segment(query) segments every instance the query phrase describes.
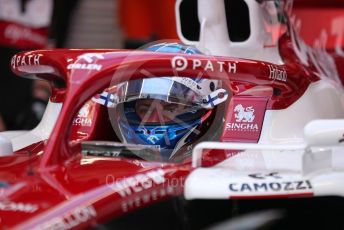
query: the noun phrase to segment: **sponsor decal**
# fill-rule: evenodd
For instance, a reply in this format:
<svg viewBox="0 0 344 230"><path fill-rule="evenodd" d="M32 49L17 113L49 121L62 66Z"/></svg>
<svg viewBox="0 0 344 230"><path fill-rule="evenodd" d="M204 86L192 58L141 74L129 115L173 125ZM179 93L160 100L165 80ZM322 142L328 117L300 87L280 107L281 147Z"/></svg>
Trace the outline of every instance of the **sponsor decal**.
<svg viewBox="0 0 344 230"><path fill-rule="evenodd" d="M117 181L115 179L112 175L108 175L106 179L107 185L109 186L119 194L123 198L143 191L151 188L155 185L159 185L164 183L166 180L165 175L164 177L165 173L162 169L157 169L159 170L155 170L144 173L139 174Z"/></svg>
<svg viewBox="0 0 344 230"><path fill-rule="evenodd" d="M232 122L226 123L226 130L241 131L246 131L255 132L259 131L258 124L254 123L255 115L255 109L251 106L245 107L241 104L239 104L235 106L234 111L234 115L235 121L233 124Z"/></svg>
<svg viewBox="0 0 344 230"><path fill-rule="evenodd" d="M11 59L11 64L12 68L15 68L19 66L34 65L40 65L40 58L44 55L40 54L32 54L28 55L17 55L13 56L12 61Z"/></svg>
<svg viewBox="0 0 344 230"><path fill-rule="evenodd" d="M232 96L231 101L229 106L228 106L226 118L222 136L220 141L229 142L227 141L234 142L239 141L252 142L256 142L259 140L260 134L262 127L267 102L267 98L261 97Z"/></svg>
<svg viewBox="0 0 344 230"><path fill-rule="evenodd" d="M102 54L92 53L88 53L78 56L78 61L82 60L87 62L89 64L83 63L73 63L68 65L67 68L67 69L72 70L95 70L99 71L102 69L102 65L92 63L100 59L104 59L104 57Z"/></svg>
<svg viewBox="0 0 344 230"><path fill-rule="evenodd" d="M34 204L17 202L5 201L0 201L0 211L5 211L18 212L33 213L38 210L38 206Z"/></svg>
<svg viewBox="0 0 344 230"><path fill-rule="evenodd" d="M147 193L140 195L133 197L135 198L124 200L121 204L122 211L125 212L135 208L141 207L152 202L167 196L175 194L175 190L173 186L168 186L159 189L155 189Z"/></svg>
<svg viewBox="0 0 344 230"><path fill-rule="evenodd" d="M202 95L202 86L199 84L194 80L190 78L182 77L172 77L173 81L177 82L184 85L189 88L198 93L201 95ZM215 84L211 82L210 84Z"/></svg>
<svg viewBox="0 0 344 230"><path fill-rule="evenodd" d="M265 174L259 173L253 174L249 174L248 176L255 179L259 179L263 180L269 178L280 179L282 178L279 174L278 172L270 172L272 173Z"/></svg>
<svg viewBox="0 0 344 230"><path fill-rule="evenodd" d="M72 70L76 69L79 70L95 70L100 71L102 67L102 65L94 64L85 64L75 63L73 64L69 64L67 67L67 69Z"/></svg>
<svg viewBox="0 0 344 230"><path fill-rule="evenodd" d="M257 132L259 131L258 124L252 124L236 123L226 123L226 131L244 131Z"/></svg>
<svg viewBox="0 0 344 230"><path fill-rule="evenodd" d="M177 71L181 71L185 70L188 66L188 62L186 58L180 56L176 56L171 60L172 68L173 68Z"/></svg>
<svg viewBox="0 0 344 230"><path fill-rule="evenodd" d="M92 124L92 120L89 118L82 118L78 117L74 119L73 124L73 125L82 126L86 126L90 127Z"/></svg>
<svg viewBox="0 0 344 230"><path fill-rule="evenodd" d="M285 192L287 193L292 191L295 192L309 192L312 188L312 186L309 180L300 180L298 181L273 182L265 183L266 182L258 183L253 182L243 183L230 183L229 186L229 190L232 192L243 192L241 193L254 192L254 193L261 192L268 193Z"/></svg>
<svg viewBox="0 0 344 230"><path fill-rule="evenodd" d="M245 108L241 105L243 104L238 104L235 108L234 110L235 114L236 122L253 122L255 117L254 112L253 106L250 106Z"/></svg>
<svg viewBox="0 0 344 230"><path fill-rule="evenodd" d="M287 74L286 70L284 68L280 68L276 66L272 65L268 65L270 74L269 77L269 79L285 82L286 82L288 77Z"/></svg>
<svg viewBox="0 0 344 230"><path fill-rule="evenodd" d="M192 64L191 68L194 70L210 71L214 72L215 71L232 73L236 73L237 69L237 63L233 62L228 62L216 61L208 60L192 59ZM175 56L171 61L172 68L176 70L177 71L182 71L188 68L189 66L188 60L184 57L180 56Z"/></svg>
<svg viewBox="0 0 344 230"><path fill-rule="evenodd" d="M89 104L85 104L80 110L76 118L74 118L73 123L73 125L80 126L91 126L92 124L92 120L89 116L90 109L90 105Z"/></svg>
<svg viewBox="0 0 344 230"><path fill-rule="evenodd" d="M104 56L102 54L96 53L85 53L87 54L83 54L78 57L79 60L84 60L89 63L91 63L98 60L99 59L104 59Z"/></svg>
<svg viewBox="0 0 344 230"><path fill-rule="evenodd" d="M89 104L86 104L86 105L82 107L78 114L78 117L84 118L88 117L89 111Z"/></svg>
<svg viewBox="0 0 344 230"><path fill-rule="evenodd" d="M87 207L80 207L73 210L64 214L64 215L51 219L44 223L34 228L35 229L41 229L39 230L46 229L71 229L96 217L97 215L95 208L93 206L89 206Z"/></svg>

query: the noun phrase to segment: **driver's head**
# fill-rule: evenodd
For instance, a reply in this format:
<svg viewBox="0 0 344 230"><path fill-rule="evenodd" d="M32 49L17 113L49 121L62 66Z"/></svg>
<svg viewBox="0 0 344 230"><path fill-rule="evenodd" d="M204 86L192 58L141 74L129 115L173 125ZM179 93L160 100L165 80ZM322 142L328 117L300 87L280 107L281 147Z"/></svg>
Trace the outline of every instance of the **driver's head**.
<svg viewBox="0 0 344 230"><path fill-rule="evenodd" d="M118 84L116 96L118 102L115 109L117 116L116 124L119 138L125 143L145 145L158 149L163 160L173 159L178 150L186 147L190 147L193 142L198 139L207 128L215 107L226 100L228 96L227 91L221 88L221 82L217 80L190 77L167 76L163 77L153 77L136 80L132 80ZM193 47L175 43L163 43L146 48L146 50L158 52L162 52L194 54L202 54L199 50Z"/></svg>
<svg viewBox="0 0 344 230"><path fill-rule="evenodd" d="M160 100L148 99L140 99L142 100L137 100L135 104L135 109L136 113L140 119L143 123L166 123L171 122L176 119L177 116L180 115L186 111L187 107L183 105L175 103L171 103Z"/></svg>
<svg viewBox="0 0 344 230"><path fill-rule="evenodd" d="M137 80L133 80L119 84L118 88L117 98L119 102L116 107L117 121L120 139L127 143L145 145L154 145L160 152L163 159L167 160L173 157L177 150L195 141L201 136L205 126L209 126L209 120L216 106L226 100L228 95L224 89L220 88L218 80L202 79L197 79L182 77L159 77Z"/></svg>

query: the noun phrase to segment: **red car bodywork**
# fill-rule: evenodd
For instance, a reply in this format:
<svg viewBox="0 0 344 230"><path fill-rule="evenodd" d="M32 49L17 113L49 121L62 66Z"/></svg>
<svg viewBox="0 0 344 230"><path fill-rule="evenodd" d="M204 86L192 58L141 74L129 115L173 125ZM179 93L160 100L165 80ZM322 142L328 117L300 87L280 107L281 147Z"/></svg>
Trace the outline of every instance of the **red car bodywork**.
<svg viewBox="0 0 344 230"><path fill-rule="evenodd" d="M286 108L301 97L309 85L319 79L315 64L310 61L309 66L304 66L293 50L289 35L284 35L279 42L280 52L286 65L277 65L265 62L224 57L210 57L201 55L169 54L135 51L111 50L43 50L19 53L12 60L11 67L16 74L23 77L34 74L39 78L49 80L53 87L52 102L63 102L63 107L54 129L49 139L32 145L14 153L13 155L0 158L0 179L4 182L1 189L0 214L2 228L30 229L79 228L95 226L135 210L183 193L183 182L192 169L190 161L179 163L166 163L117 158L82 156L80 142L84 140L91 140L102 134L103 126L101 120L85 131L89 132L83 136L72 130L73 119L82 106L93 96L109 86L112 81L120 82L144 77L144 71L149 71L151 76L199 76L223 80L232 94L231 100L258 102L263 116L266 109L281 109ZM101 70L93 69L72 69L67 67L72 63L78 63L86 67L90 63L77 57L86 53L102 54L103 59L92 60L92 64L101 65ZM232 140L250 142L257 142L260 134L249 137L232 136L222 127L222 141ZM176 70L173 61L176 56L186 61L187 68ZM205 163L212 164L226 157L216 153L212 157L204 158ZM219 67L220 63L235 64L236 69L227 71ZM233 109L228 102L226 120L230 119ZM246 91L254 87L260 87L266 90ZM206 69L209 61L214 68ZM202 65L194 65L195 60ZM287 79L281 77L285 72Z"/></svg>

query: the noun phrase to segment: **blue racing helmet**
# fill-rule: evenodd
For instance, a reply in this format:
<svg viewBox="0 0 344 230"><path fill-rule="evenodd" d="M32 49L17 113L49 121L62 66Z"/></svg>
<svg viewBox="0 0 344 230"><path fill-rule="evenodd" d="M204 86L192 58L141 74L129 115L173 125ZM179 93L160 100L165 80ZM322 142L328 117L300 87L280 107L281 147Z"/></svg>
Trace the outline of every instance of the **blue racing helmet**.
<svg viewBox="0 0 344 230"><path fill-rule="evenodd" d="M115 103L117 118L117 123L119 132L118 136L123 142L133 144L147 145L155 147L160 153L162 160L166 161L171 160L180 149L190 144L200 137L202 128L207 122L212 113L215 106L223 102L227 99L228 95L227 91L221 88L221 82L217 80L197 78L193 76L189 77L165 76L167 77L155 77L128 81L118 84L115 96ZM193 47L175 43L163 43L148 47L146 50L158 52L166 52L194 54L202 54L199 50Z"/></svg>
<svg viewBox="0 0 344 230"><path fill-rule="evenodd" d="M157 52L177 53L194 54L201 54L203 53L196 48L192 46L188 46L178 43L160 43L158 44L152 45L145 49L145 50Z"/></svg>

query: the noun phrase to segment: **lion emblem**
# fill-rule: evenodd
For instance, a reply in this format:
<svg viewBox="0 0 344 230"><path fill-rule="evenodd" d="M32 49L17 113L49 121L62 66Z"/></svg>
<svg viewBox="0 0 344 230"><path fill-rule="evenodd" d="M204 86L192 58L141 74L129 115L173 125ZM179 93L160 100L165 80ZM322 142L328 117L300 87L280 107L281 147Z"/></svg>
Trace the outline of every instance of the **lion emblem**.
<svg viewBox="0 0 344 230"><path fill-rule="evenodd" d="M255 118L254 111L255 111L252 106L244 108L242 105L243 104L238 104L235 108L234 110L235 114L236 122L253 122L254 118Z"/></svg>
<svg viewBox="0 0 344 230"><path fill-rule="evenodd" d="M78 117L83 118L87 118L89 113L89 109L90 105L89 104L85 104L79 112L78 115Z"/></svg>

